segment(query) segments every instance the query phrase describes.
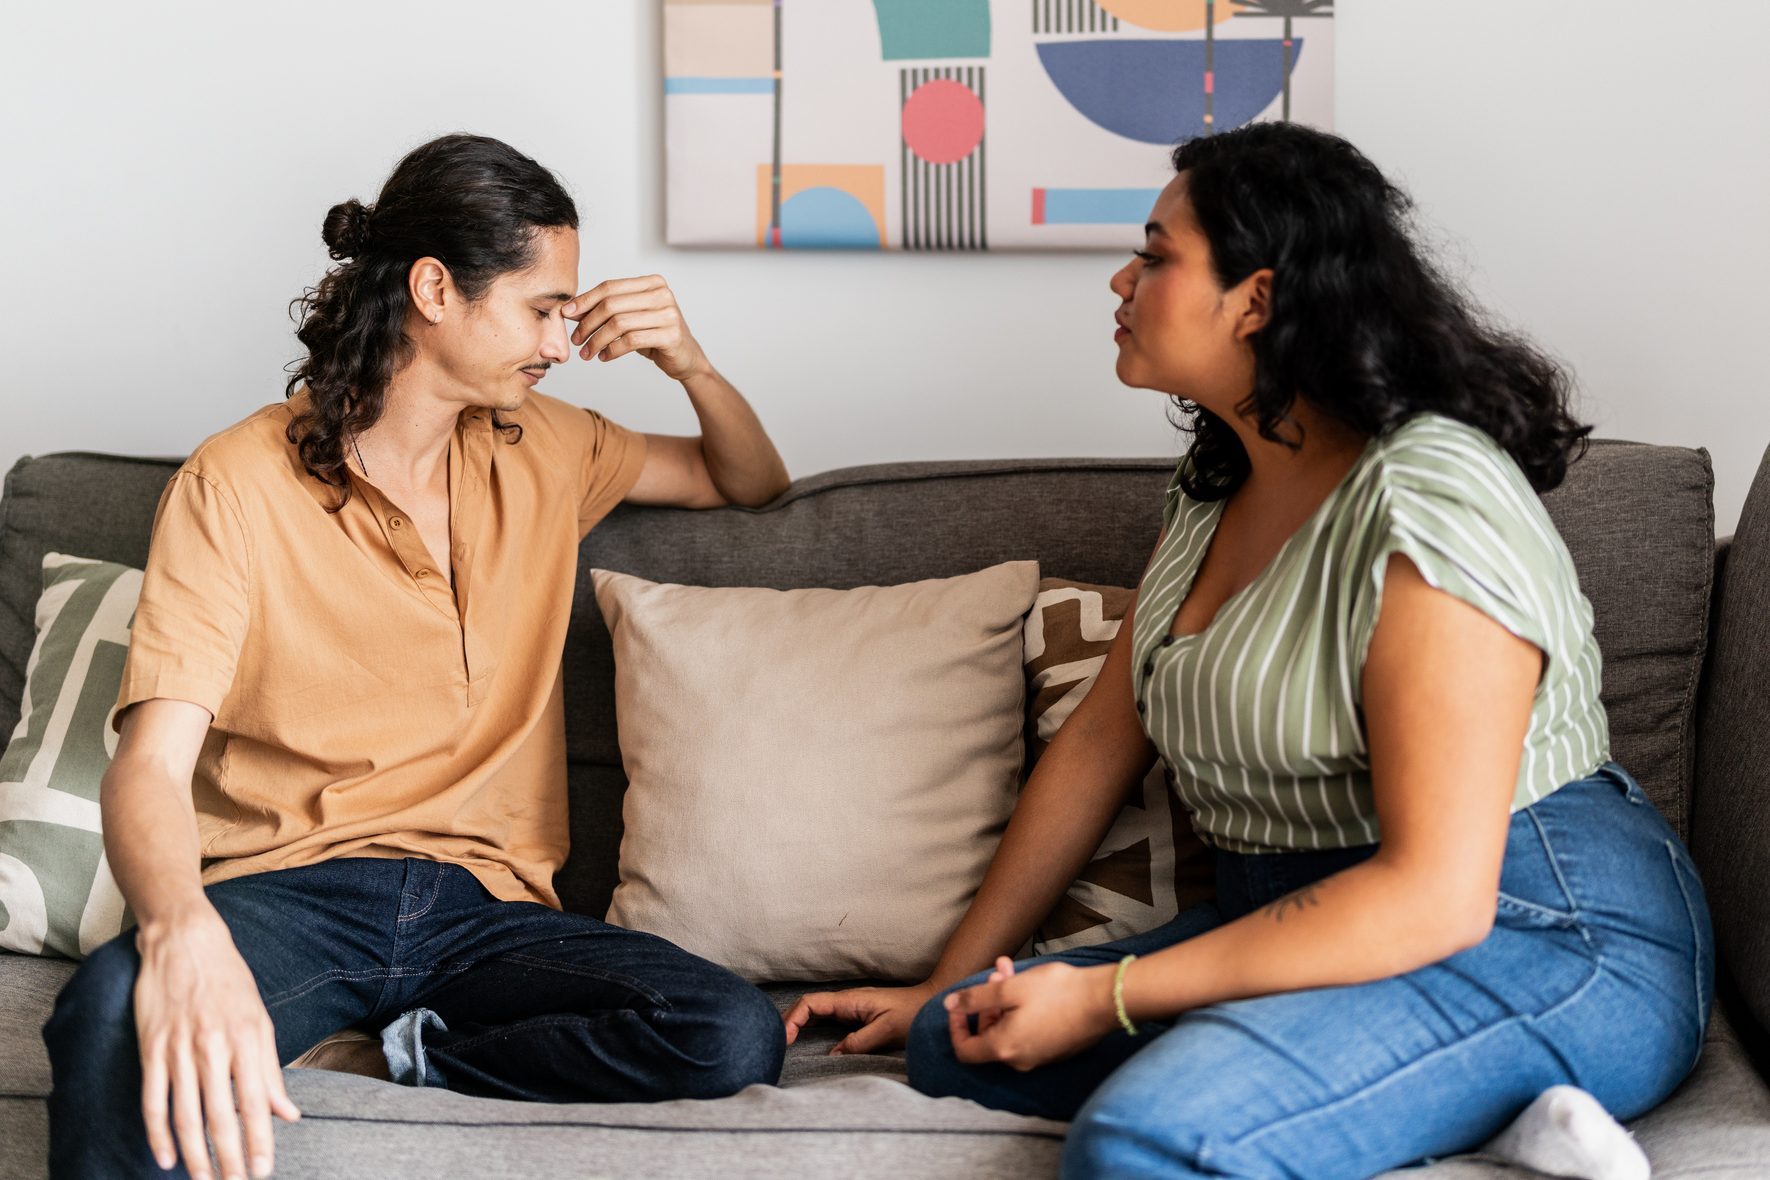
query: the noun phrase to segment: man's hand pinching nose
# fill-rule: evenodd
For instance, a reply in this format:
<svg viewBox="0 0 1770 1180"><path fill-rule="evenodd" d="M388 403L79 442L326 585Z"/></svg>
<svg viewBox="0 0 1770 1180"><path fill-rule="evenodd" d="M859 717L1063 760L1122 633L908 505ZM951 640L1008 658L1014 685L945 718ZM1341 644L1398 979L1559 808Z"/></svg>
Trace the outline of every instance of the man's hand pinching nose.
<svg viewBox="0 0 1770 1180"><path fill-rule="evenodd" d="M570 338L585 361L593 355L606 362L630 352L639 352L675 381L685 381L707 368L706 358L685 323L673 293L661 275L607 280L577 296L563 307L562 315L578 323Z"/></svg>

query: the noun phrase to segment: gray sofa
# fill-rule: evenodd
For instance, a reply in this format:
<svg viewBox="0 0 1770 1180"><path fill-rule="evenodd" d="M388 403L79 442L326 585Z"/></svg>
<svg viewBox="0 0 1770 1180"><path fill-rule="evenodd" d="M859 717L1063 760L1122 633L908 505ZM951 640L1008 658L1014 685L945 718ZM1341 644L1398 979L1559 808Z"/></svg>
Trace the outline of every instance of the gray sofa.
<svg viewBox="0 0 1770 1180"><path fill-rule="evenodd" d="M1700 1066L1675 1096L1634 1127L1661 1177L1770 1177L1770 1092L1764 1079L1770 995L1770 804L1758 787L1770 749L1770 465L1760 475L1732 546L1714 544L1709 459L1704 451L1601 441L1547 500L1594 604L1616 752L1694 848L1712 898L1721 955L1722 997ZM584 542L566 660L573 854L558 883L569 908L602 915L615 882L624 781L615 731L611 647L585 572L597 566L689 584L847 587L952 575L1013 558L1038 558L1047 575L1132 586L1155 537L1170 460L915 463L837 471L801 481L769 508L698 513L620 508ZM278 1176L573 1177L780 1175L1026 1177L1055 1175L1064 1126L909 1091L900 1056L825 1057L839 1031L819 1027L790 1052L782 1083L714 1102L548 1106L481 1100L316 1071L290 1071L289 1087L306 1119L279 1131ZM16 723L44 552L56 551L141 565L156 497L177 461L61 453L19 461L7 477L0 507L0 735ZM0 953L0 1177L39 1177L45 1173L48 1066L38 1031L73 964ZM1408 1174L1452 1178L1518 1175L1477 1157L1457 1157ZM802 989L774 988L783 1009Z"/></svg>

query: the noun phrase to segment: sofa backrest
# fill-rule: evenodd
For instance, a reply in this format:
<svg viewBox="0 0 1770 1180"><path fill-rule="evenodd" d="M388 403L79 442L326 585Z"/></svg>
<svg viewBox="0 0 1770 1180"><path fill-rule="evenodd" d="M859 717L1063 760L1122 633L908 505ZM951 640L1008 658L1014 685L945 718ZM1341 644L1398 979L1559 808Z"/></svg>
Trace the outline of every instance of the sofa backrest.
<svg viewBox="0 0 1770 1180"><path fill-rule="evenodd" d="M118 562L139 568L145 564L154 513L161 493L181 459L121 457L86 453L60 453L19 460L7 475L0 496L0 733L9 738L17 721L27 662L35 637L35 607L42 589L41 562L47 552Z"/></svg>
<svg viewBox="0 0 1770 1180"><path fill-rule="evenodd" d="M1712 652L1706 666L1700 704L1699 779L1704 785L1693 812L1691 842L1713 911L1718 955L1741 999L1760 1030L1770 1030L1770 454L1766 452L1721 569L1715 599Z"/></svg>
<svg viewBox="0 0 1770 1180"><path fill-rule="evenodd" d="M804 479L768 508L701 512L621 506L582 545L572 621L564 652L573 854L557 885L569 907L601 914L615 884L624 787L614 714L612 645L591 593L588 570L598 566L655 580L707 585L852 587L955 575L1010 559L1038 559L1046 574L1102 584L1135 585L1155 540L1171 460L1038 460L910 463L844 470ZM1631 769L1681 832L1689 811L1694 751L1692 722L1713 569L1712 476L1706 452L1622 442L1598 442L1545 503L1568 544L1595 612L1615 756ZM48 550L142 565L157 496L176 463L67 453L20 461L8 476L0 513L0 734L16 723L43 554Z"/></svg>

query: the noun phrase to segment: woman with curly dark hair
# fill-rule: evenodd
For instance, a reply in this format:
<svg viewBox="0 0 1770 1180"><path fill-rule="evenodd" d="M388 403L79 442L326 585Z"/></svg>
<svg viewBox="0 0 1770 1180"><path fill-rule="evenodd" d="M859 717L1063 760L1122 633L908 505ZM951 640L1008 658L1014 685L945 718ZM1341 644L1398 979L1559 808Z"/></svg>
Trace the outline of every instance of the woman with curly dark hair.
<svg viewBox="0 0 1770 1180"><path fill-rule="evenodd" d="M1192 417L1193 440L1166 494L1162 532L1130 612L1093 687L1040 760L976 899L925 984L808 996L787 1018L789 1038L816 1015L861 1022L840 1053L906 1041L911 1084L1008 1110L1071 1121L1065 1175L1359 1177L1478 1146L1513 1123L1500 1147L1514 1158L1593 1176L1645 1175L1645 1159L1605 1112L1633 1118L1665 1098L1696 1062L1711 1004L1713 944L1701 886L1686 849L1610 751L1591 608L1536 492L1555 487L1585 444L1562 371L1535 348L1486 324L1411 242L1407 199L1346 141L1293 124L1262 124L1181 145L1136 256L1113 277L1121 380L1172 395ZM1145 935L1016 964L1009 961L1095 850L1129 790L1156 756L1217 864L1217 897Z"/></svg>

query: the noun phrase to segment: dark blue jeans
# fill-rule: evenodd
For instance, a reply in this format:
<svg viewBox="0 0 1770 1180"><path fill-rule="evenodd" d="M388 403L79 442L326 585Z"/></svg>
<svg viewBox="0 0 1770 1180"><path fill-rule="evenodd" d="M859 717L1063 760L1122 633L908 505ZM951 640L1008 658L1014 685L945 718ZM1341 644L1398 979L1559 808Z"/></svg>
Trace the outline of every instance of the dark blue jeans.
<svg viewBox="0 0 1770 1180"><path fill-rule="evenodd" d="M411 1008L429 1008L447 1027L422 1033L427 1083L474 1095L554 1102L640 1101L729 1095L752 1083L775 1084L784 1058L783 1022L767 996L732 973L656 937L534 903L498 901L462 867L415 859L342 858L318 864L238 878L205 889L252 972L275 1027L279 1059L286 1064L327 1035L350 1026L374 1032ZM131 929L97 950L68 981L44 1030L54 1077L49 1101L51 1170L54 1177L186 1176L159 1170L148 1149L140 1109L141 1073L132 998L140 961Z"/></svg>
<svg viewBox="0 0 1770 1180"><path fill-rule="evenodd" d="M1512 817L1492 930L1481 944L1404 975L1357 985L1319 988L1215 1004L1147 1025L1137 1038L1117 1031L1077 1056L1022 1074L1002 1065L966 1066L954 1057L940 996L920 1012L908 1040L909 1081L926 1094L966 1097L995 1108L1073 1121L1063 1157L1063 1176L1352 1178L1471 1149L1503 1129L1541 1091L1557 1083L1583 1087L1619 1118L1635 1118L1668 1096L1698 1059L1713 998L1714 945L1703 890L1684 846L1621 766L1609 763L1591 777L1570 783ZM1200 934L1371 856L1375 845L1337 851L1217 856L1217 898L1144 935L1027 962L1113 963L1127 953L1149 954Z"/></svg>

